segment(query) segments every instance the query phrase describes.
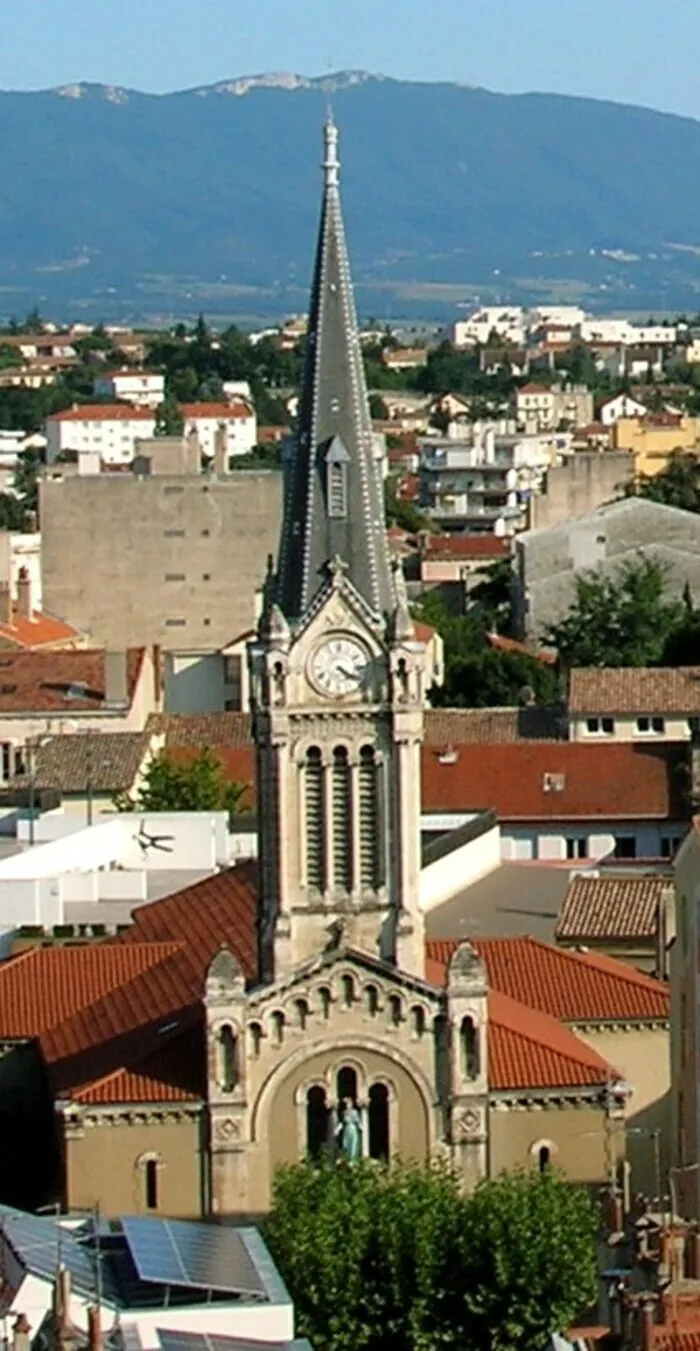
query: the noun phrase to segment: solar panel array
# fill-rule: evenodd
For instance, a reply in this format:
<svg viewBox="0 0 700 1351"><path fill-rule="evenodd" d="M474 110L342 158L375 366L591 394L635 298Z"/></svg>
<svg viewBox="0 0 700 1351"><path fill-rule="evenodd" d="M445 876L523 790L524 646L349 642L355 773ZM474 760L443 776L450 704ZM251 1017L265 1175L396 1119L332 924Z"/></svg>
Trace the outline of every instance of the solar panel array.
<svg viewBox="0 0 700 1351"><path fill-rule="evenodd" d="M255 1299L265 1297L265 1289L261 1276L250 1256L240 1235L235 1229L182 1221L171 1221L148 1217L123 1217L122 1228L136 1269L141 1280L155 1283L224 1292Z"/></svg>
<svg viewBox="0 0 700 1351"><path fill-rule="evenodd" d="M231 1337L222 1335L172 1330L158 1328L157 1333L162 1351L260 1351L263 1345L260 1340L252 1341L248 1339ZM301 1341L264 1343L264 1351L292 1351L292 1349L308 1347L308 1343Z"/></svg>
<svg viewBox="0 0 700 1351"><path fill-rule="evenodd" d="M78 1291L91 1295L96 1292L97 1260L95 1251L79 1241L70 1229L46 1218L16 1212L2 1215L2 1227L7 1240L24 1266L33 1273L53 1281L58 1264L67 1268L70 1273L73 1286Z"/></svg>

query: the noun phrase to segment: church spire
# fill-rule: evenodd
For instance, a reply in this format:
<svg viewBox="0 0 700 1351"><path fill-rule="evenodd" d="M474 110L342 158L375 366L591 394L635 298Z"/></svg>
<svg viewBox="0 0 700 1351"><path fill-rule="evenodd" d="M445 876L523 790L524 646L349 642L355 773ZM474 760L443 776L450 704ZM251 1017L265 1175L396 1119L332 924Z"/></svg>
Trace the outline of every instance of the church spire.
<svg viewBox="0 0 700 1351"><path fill-rule="evenodd" d="M296 435L285 469L285 509L278 569L277 602L288 621L299 621L327 579L329 561L339 558L345 563L345 575L379 619L387 619L396 605L386 540L382 484L375 450L344 230L339 189L338 127L330 116L324 127L324 191L310 306L307 350Z"/></svg>

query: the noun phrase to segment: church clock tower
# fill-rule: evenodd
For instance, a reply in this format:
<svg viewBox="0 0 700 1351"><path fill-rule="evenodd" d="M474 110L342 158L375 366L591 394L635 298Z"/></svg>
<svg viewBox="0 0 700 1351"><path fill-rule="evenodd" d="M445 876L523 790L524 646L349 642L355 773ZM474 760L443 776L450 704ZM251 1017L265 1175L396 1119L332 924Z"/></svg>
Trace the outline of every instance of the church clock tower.
<svg viewBox="0 0 700 1351"><path fill-rule="evenodd" d="M386 541L381 471L371 424L341 210L337 128L331 120L325 126L324 190L308 329L306 359L297 430L285 463L284 519L276 573L268 578L262 617L249 654L258 775L260 878L259 946L262 981L277 979L341 941L417 976L424 975L424 937L418 898L420 862L420 748L423 732L425 651L417 640L407 605L401 570L390 565Z"/></svg>

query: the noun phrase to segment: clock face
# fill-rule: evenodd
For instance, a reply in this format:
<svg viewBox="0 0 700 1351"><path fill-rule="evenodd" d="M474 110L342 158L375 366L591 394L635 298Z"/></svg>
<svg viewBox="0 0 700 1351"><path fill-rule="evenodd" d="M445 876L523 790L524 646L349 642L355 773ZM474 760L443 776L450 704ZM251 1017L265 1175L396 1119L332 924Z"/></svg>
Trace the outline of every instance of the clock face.
<svg viewBox="0 0 700 1351"><path fill-rule="evenodd" d="M313 681L322 693L337 697L358 691L363 684L369 665L369 657L363 646L355 640L349 637L337 636L327 640L318 648L311 659L310 672Z"/></svg>

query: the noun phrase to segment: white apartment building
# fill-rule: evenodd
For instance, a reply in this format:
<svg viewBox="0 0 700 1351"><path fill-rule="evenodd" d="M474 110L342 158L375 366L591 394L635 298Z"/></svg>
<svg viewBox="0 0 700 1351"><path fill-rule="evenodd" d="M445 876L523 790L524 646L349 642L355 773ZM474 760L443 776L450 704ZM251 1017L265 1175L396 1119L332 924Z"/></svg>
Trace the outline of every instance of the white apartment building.
<svg viewBox="0 0 700 1351"><path fill-rule="evenodd" d="M152 437L155 429L155 415L153 410L123 404L80 405L51 415L45 421L46 449L47 464L53 463L59 455L69 451L97 453L104 464L129 464L133 458L135 439Z"/></svg>
<svg viewBox="0 0 700 1351"><path fill-rule="evenodd" d="M573 427L586 426L592 422L594 407L592 393L584 386L555 386L549 387L530 382L516 392L516 415L518 426L528 433L553 432L563 423Z"/></svg>
<svg viewBox="0 0 700 1351"><path fill-rule="evenodd" d="M528 326L533 328L542 325L576 328L586 320L586 312L579 306L538 306L528 312L527 319Z"/></svg>
<svg viewBox="0 0 700 1351"><path fill-rule="evenodd" d="M105 372L95 377L93 384L93 392L97 397L118 399L135 407L156 408L163 402L165 395L165 376L159 373L149 371L124 369L119 371Z"/></svg>
<svg viewBox="0 0 700 1351"><path fill-rule="evenodd" d="M502 307L485 307L477 310L466 318L450 325L446 332L446 337L456 348L473 346L477 344L485 345L494 331L503 340L518 346L524 344L526 331L524 312L521 307Z"/></svg>
<svg viewBox="0 0 700 1351"><path fill-rule="evenodd" d="M599 412L599 420L604 426L609 427L615 425L621 418L642 417L646 415L648 411L647 407L627 394L622 393L605 401L602 405Z"/></svg>
<svg viewBox="0 0 700 1351"><path fill-rule="evenodd" d="M210 458L214 457L220 428L226 431L226 452L229 459L250 453L257 443L257 419L254 411L245 401L239 399L231 402L186 404L182 406L185 436L194 431L198 437L202 454Z"/></svg>

